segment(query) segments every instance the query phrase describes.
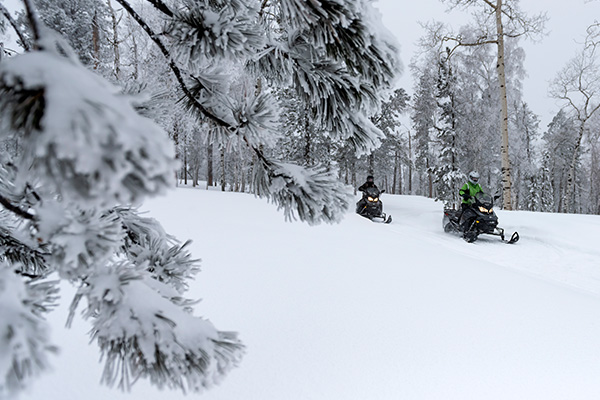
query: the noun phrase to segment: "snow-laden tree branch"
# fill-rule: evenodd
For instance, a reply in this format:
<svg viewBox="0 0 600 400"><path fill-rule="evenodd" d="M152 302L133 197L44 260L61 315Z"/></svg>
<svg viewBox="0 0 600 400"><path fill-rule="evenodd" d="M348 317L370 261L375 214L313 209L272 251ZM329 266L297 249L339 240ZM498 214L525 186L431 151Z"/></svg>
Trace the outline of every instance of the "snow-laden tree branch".
<svg viewBox="0 0 600 400"><path fill-rule="evenodd" d="M141 216L135 206L169 188L178 163L166 132L148 117L157 111L86 68L79 60L82 54L99 68L102 54L94 47L79 54L62 36L44 26L44 13L56 6L50 3L40 6L39 18L33 0L25 0L26 12L21 15L36 50L0 61L0 139L14 150L0 156L0 295L14 299L1 305L3 315L15 315L3 323L7 330L22 329L16 339L1 337L0 346L9 349L0 361L0 390L12 394L21 388L21 380L44 370L52 348L39 315L48 311L58 283L46 281L50 274L79 287L67 322L73 321L80 306L92 326L92 337L99 347L104 365L103 382L127 390L137 380L144 377L157 386L198 392L216 383L239 362L245 350L236 333L217 330L209 321L193 315L194 299L187 298L188 282L199 272L199 261L189 253L189 241L181 243L166 233L157 221ZM275 145L280 129L280 105L273 93L279 87L292 87L316 123L333 137L349 140L358 154L376 146L382 134L370 120L400 67L393 41L381 28L368 0L328 0L313 4L291 0L273 3L244 0L176 1L148 0L153 8L139 11L128 0L117 0L154 46L159 57L152 62L173 74L184 109L210 134L223 142L245 145L256 155L252 181L257 195L271 199L289 220L298 218L311 224L340 221L350 204L352 195L333 168L322 166L300 167L271 157L269 148ZM92 17L106 4L89 2L83 9ZM247 83L243 91L232 85L232 74ZM15 351L22 341L28 342L29 354ZM95 42L103 30L96 29Z"/></svg>

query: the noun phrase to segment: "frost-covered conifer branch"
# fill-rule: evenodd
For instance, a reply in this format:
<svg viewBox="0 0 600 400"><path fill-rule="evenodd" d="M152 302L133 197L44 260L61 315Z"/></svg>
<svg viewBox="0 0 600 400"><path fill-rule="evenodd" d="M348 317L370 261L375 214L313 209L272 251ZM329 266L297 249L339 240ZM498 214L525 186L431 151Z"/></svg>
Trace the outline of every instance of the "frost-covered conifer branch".
<svg viewBox="0 0 600 400"><path fill-rule="evenodd" d="M137 210L124 207L117 207L109 212L114 213L119 217L126 234L123 250L131 262L136 265L144 265L154 279L167 284L182 294L188 289L187 281L195 276L199 271L199 259L193 259L187 248L191 242L187 241L182 245L172 236L167 234L158 221L152 218L143 218Z"/></svg>
<svg viewBox="0 0 600 400"><path fill-rule="evenodd" d="M243 346L230 334L217 331L208 323L188 314L192 302L180 297L187 288L186 281L198 271L197 261L188 252L188 241L181 246L165 233L156 222L146 225L130 213L104 211L118 203L134 203L165 188L175 166L170 146L163 131L149 120L139 116L133 107L134 101L118 89L85 69L77 60L69 46L51 33L42 28L37 42L39 50L0 63L0 117L3 137L20 141L20 150L10 162L15 167L10 170L3 168L0 194L12 210L13 219L24 221L22 236L43 244L48 253L18 241L12 231L0 236L4 265L17 280L48 266L48 272L58 271L61 278L83 285L70 311L84 296L92 306L88 310L95 319L95 335L106 358L105 382L110 383L123 370L123 387L128 387L127 374L133 371L134 378L147 377L160 386L197 390L209 384L235 365L241 356ZM18 332L19 339L24 338L34 346L35 354L23 361L15 360L8 364L20 370L8 368L0 370L0 384L2 390L30 373L26 364L36 363L40 370L46 367L44 358L49 348L38 336ZM144 320L137 312L137 322L124 318L122 328L130 328L122 337L115 339L112 334L111 310L124 308L124 316L142 307L153 295L159 307ZM130 296L118 301L106 297L106 286L122 281L102 271L116 271L142 284L143 297ZM137 345L146 332L158 347L146 354L159 357L159 362L137 359L141 351ZM19 200L21 195L13 193L14 181L27 188L33 171L38 192L31 196L31 202ZM108 301L112 307L95 307L94 299ZM154 335L152 326L162 326L160 339ZM13 294L0 284L0 296ZM125 292L138 286L127 281ZM114 369L119 365L128 365L131 369ZM99 274L107 279L94 280ZM0 339L0 345L5 346L7 341ZM25 292L30 298L35 293Z"/></svg>
<svg viewBox="0 0 600 400"><path fill-rule="evenodd" d="M390 86L397 72L398 64L396 57L397 49L390 39L384 41L373 32L374 27L371 6L361 1L351 2L342 2L334 0L325 0L318 2L300 2L296 0L285 0L281 2L281 16L284 24L288 27L289 31L300 30L308 39L309 43L315 43L316 47L325 49L327 56L342 61L352 75L360 75L377 87Z"/></svg>
<svg viewBox="0 0 600 400"><path fill-rule="evenodd" d="M323 222L331 223L339 222L351 204L353 197L350 188L339 181L335 173L323 167L307 168L292 164L276 162L268 159L261 153L257 151L260 161L255 167L253 177L257 192L260 196L265 197L277 205L278 209L283 209L286 220L299 219L313 225Z"/></svg>
<svg viewBox="0 0 600 400"><path fill-rule="evenodd" d="M171 299L172 294L168 287L150 278L128 262L120 262L89 277L88 284L79 290L78 296L87 298L88 303L83 316L92 320L92 336L99 344L105 364L102 382L111 386L115 384L126 391L137 379L146 378L160 388L174 388L186 391L200 391L213 385L223 375L238 362L244 348L234 334L217 331L209 322L194 316Z"/></svg>
<svg viewBox="0 0 600 400"><path fill-rule="evenodd" d="M380 99L375 87L370 83L350 74L342 63L320 56L318 51L312 47L304 36L299 34L291 39L290 44L274 46L259 59L252 67L269 77L281 83L291 80L294 88L308 108L312 118L334 138L345 139L350 141L360 155L377 147L383 135L381 131L373 125L366 114L366 110L376 110Z"/></svg>
<svg viewBox="0 0 600 400"><path fill-rule="evenodd" d="M103 81L74 61L51 51L52 46L45 43L47 50L28 53L3 62L0 66L0 88L2 109L0 115L12 123L13 129L19 129L26 139L18 170L20 174L28 174L30 170L36 171L39 178L53 183L59 193L68 198L78 198L90 204L106 205L115 202L137 202L147 195L163 191L169 184L173 166L173 149L161 129L150 121L139 116L132 108L130 99L121 95L119 89ZM98 150L91 158L87 150L91 146ZM61 43L61 49L68 45Z"/></svg>
<svg viewBox="0 0 600 400"><path fill-rule="evenodd" d="M49 269L45 257L48 253L40 249L36 249L29 246L16 238L4 228L0 228L0 260L5 260L15 266L15 270L18 274L32 278L37 277L41 277Z"/></svg>
<svg viewBox="0 0 600 400"><path fill-rule="evenodd" d="M135 11L126 0L115 0L121 4L128 13L140 26L147 33L150 38L157 46L168 62L169 67L175 76L177 81L179 84L182 91L191 103L204 115L218 125L227 129L234 130L227 122L212 113L208 110L193 96L184 79L182 72L171 55L167 48L160 39L157 33L155 33L149 25Z"/></svg>
<svg viewBox="0 0 600 400"><path fill-rule="evenodd" d="M183 7L177 10L169 21L165 32L166 36L170 39L177 58L183 65L187 65L196 70L214 57L222 59L242 59L254 56L265 45L265 35L256 22L256 18L259 12L252 2L236 0L205 2L182 0Z"/></svg>
<svg viewBox="0 0 600 400"><path fill-rule="evenodd" d="M38 282L32 281L26 282L20 277L14 274L12 265L0 260L0 326L2 349L2 354L0 360L0 398L12 398L29 383L30 379L37 376L48 367L48 354L56 351L56 347L50 344L49 326L42 316L55 304L57 291L56 282Z"/></svg>

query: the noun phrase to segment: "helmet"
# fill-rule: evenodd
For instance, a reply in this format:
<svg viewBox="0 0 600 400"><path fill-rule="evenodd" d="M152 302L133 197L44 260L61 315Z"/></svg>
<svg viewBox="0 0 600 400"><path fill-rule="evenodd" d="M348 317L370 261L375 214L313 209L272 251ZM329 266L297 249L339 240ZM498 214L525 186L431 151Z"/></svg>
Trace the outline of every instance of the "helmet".
<svg viewBox="0 0 600 400"><path fill-rule="evenodd" d="M478 181L480 177L479 173L475 171L471 171L469 174L469 181L472 183L476 184Z"/></svg>
<svg viewBox="0 0 600 400"><path fill-rule="evenodd" d="M373 183L372 182L374 181L374 177L372 175L368 175L370 176L367 176L367 182Z"/></svg>

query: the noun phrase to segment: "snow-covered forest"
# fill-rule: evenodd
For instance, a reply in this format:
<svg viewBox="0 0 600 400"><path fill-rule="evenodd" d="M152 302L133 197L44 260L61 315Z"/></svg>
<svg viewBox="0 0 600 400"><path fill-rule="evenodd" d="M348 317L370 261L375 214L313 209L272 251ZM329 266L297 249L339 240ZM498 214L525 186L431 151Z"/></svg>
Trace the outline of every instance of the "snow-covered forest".
<svg viewBox="0 0 600 400"><path fill-rule="evenodd" d="M548 87L553 96L564 105L547 127L540 126L539 117L523 98L522 85L524 74L522 40L543 40L545 16L522 13L517 0L477 1L441 0L453 7L473 7L473 21L455 32L439 21L426 25L418 54L399 57L400 38L395 37L381 24L381 16L371 0L21 0L14 6L0 0L0 325L0 397L16 395L48 368L48 358L56 349L50 339L45 316L58 304L59 285L67 283L75 288L72 298L60 300L69 304L68 326L80 317L91 324L90 336L102 356L102 383L126 390L141 378L160 388L200 391L219 381L242 360L245 346L235 332L221 331L206 319L193 315L198 293L189 293L189 281L198 273L201 254L191 254L188 238L174 238L154 219L140 214L139 207L148 199L179 185L249 193L269 200L289 219L313 224L340 222L354 203L353 191L370 173L389 194L420 195L457 207L459 188L470 170L478 170L485 189L501 197L503 209L600 215L600 71L596 52L600 39L600 24L581 28L586 40ZM397 87L399 74L412 74L415 87Z"/></svg>

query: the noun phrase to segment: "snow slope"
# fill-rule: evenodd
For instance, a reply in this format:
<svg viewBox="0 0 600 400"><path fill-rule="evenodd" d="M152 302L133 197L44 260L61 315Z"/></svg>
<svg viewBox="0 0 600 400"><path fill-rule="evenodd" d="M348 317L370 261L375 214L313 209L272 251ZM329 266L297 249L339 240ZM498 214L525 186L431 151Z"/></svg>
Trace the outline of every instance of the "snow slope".
<svg viewBox="0 0 600 400"><path fill-rule="evenodd" d="M193 253L203 259L201 272L191 288L192 296L204 298L196 312L210 319L220 330L237 330L248 349L242 364L220 385L198 397L210 400L263 400L528 399L600 399L600 248L598 244L600 217L499 211L500 223L509 233L518 229L522 241L509 247L492 236L470 244L441 230L441 205L425 198L384 195L385 210L395 216L392 225L376 224L350 213L340 225L310 227L301 223L286 223L275 207L249 195L182 188L145 205L170 233L194 240ZM63 330L67 305L53 315L54 341L63 349L55 359L56 371L42 377L22 399L167 400L183 398L179 392L159 392L141 382L127 395L98 385L101 371L96 346L88 345L87 324L79 320L71 330Z"/></svg>

